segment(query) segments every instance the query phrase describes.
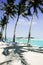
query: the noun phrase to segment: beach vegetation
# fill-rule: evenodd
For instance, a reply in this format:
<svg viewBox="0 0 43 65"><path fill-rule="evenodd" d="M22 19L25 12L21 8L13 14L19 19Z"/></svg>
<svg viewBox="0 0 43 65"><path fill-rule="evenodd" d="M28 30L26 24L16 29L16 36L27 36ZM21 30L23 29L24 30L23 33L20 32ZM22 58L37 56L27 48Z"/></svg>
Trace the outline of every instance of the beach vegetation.
<svg viewBox="0 0 43 65"><path fill-rule="evenodd" d="M0 42L2 39L2 33L0 31Z"/></svg>
<svg viewBox="0 0 43 65"><path fill-rule="evenodd" d="M7 3L3 2L4 1L1 2L3 5L0 10L3 11L3 15L6 16L6 21L7 23L9 19L9 15L11 18L15 17L16 11L16 6L14 4L14 0L7 0ZM6 34L7 36L6 32L7 28L7 24L6 23L5 34L5 42L6 40ZM15 9L14 10L14 8L15 8Z"/></svg>

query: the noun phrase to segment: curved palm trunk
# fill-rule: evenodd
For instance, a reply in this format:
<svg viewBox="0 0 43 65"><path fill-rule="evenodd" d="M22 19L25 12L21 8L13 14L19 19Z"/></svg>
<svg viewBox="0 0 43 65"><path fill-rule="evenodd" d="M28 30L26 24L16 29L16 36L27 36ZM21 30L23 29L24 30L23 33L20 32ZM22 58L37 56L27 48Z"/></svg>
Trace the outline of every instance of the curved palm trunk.
<svg viewBox="0 0 43 65"><path fill-rule="evenodd" d="M17 25L19 18L19 17L18 15L17 22L16 20L14 31L13 42L15 42L15 34Z"/></svg>
<svg viewBox="0 0 43 65"><path fill-rule="evenodd" d="M7 28L8 18L9 16L7 14L6 18L7 17L6 23L7 21L5 29L5 42L7 38L7 35L6 37L7 33L6 30L7 32Z"/></svg>
<svg viewBox="0 0 43 65"><path fill-rule="evenodd" d="M28 37L28 44L30 42L31 32L32 25L34 17L34 13L33 12L32 19L30 25Z"/></svg>

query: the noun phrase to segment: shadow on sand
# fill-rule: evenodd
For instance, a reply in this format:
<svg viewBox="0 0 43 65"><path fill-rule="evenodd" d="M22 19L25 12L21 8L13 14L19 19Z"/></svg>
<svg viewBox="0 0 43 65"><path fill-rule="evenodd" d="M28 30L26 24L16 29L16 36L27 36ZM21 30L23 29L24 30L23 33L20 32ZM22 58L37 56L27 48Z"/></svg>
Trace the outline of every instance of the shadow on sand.
<svg viewBox="0 0 43 65"><path fill-rule="evenodd" d="M30 51L39 53L43 53L43 49L40 48L36 49L35 48L33 49L32 47L24 46L20 46L16 44L12 45L14 46L9 46L4 48L5 53L3 54L7 57L10 56L10 59L13 59L9 61L7 61L0 63L0 65L4 65L2 64L7 63L7 65L9 65L9 62L10 64L13 60L14 57L15 58L21 61L21 64L24 65L31 65L29 64L28 64L26 60L23 55L24 52ZM12 51L9 51L10 50ZM9 60L9 59L8 58L8 60Z"/></svg>
<svg viewBox="0 0 43 65"><path fill-rule="evenodd" d="M15 44L14 46L9 46L4 48L5 54L3 55L8 56L6 57L11 56L10 60L11 58L17 58L15 59L20 58L17 60L20 60L22 65L31 65L29 64L28 64L26 60L23 56L23 53L28 51L27 48L27 46L19 46ZM2 64L7 63L7 65L9 65L10 61L12 62L14 60L12 59L12 60L0 63L0 65L4 65ZM9 52L10 49L11 49L13 50ZM17 56L18 54L18 58ZM6 50L7 50L7 51L6 52ZM12 51L13 51L13 52L12 53ZM8 54L8 53L9 53L10 54ZM7 54L7 55L6 55L6 54Z"/></svg>
<svg viewBox="0 0 43 65"><path fill-rule="evenodd" d="M38 47L40 48L36 49L38 48L31 48L33 47L29 48L29 46L27 50L30 51L38 53L43 53L43 48Z"/></svg>
<svg viewBox="0 0 43 65"><path fill-rule="evenodd" d="M12 61L13 60L10 60L0 63L0 65L2 65L6 63L6 64L10 64L8 63Z"/></svg>

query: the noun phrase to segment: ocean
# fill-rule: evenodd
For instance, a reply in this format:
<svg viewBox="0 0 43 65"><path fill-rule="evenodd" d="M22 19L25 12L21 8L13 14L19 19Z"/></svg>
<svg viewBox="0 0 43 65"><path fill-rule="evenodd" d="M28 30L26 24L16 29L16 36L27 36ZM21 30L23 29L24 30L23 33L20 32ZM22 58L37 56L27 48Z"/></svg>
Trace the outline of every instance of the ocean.
<svg viewBox="0 0 43 65"><path fill-rule="evenodd" d="M31 39L30 41L31 45L39 46L43 47L43 40L39 39ZM28 39L15 39L16 42L21 43L27 43L28 41ZM7 42L10 42L14 39L11 38L7 38Z"/></svg>

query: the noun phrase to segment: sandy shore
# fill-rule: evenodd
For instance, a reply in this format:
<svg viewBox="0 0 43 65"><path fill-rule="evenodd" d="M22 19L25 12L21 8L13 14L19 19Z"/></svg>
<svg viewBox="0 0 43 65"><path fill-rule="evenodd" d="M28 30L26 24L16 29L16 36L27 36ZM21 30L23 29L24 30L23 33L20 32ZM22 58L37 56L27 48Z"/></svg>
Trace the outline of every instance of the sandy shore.
<svg viewBox="0 0 43 65"><path fill-rule="evenodd" d="M4 49L2 49L4 48L0 49L0 65L8 65L6 64L11 65L43 65L43 53L36 52L32 51L29 51L27 46L25 46L27 45L23 46L23 43L22 46L17 45L19 46L15 46L15 48L11 49L9 49L10 54L7 56L3 55L2 53ZM0 46L1 48L1 43ZM5 46L5 45L4 44L4 46Z"/></svg>

